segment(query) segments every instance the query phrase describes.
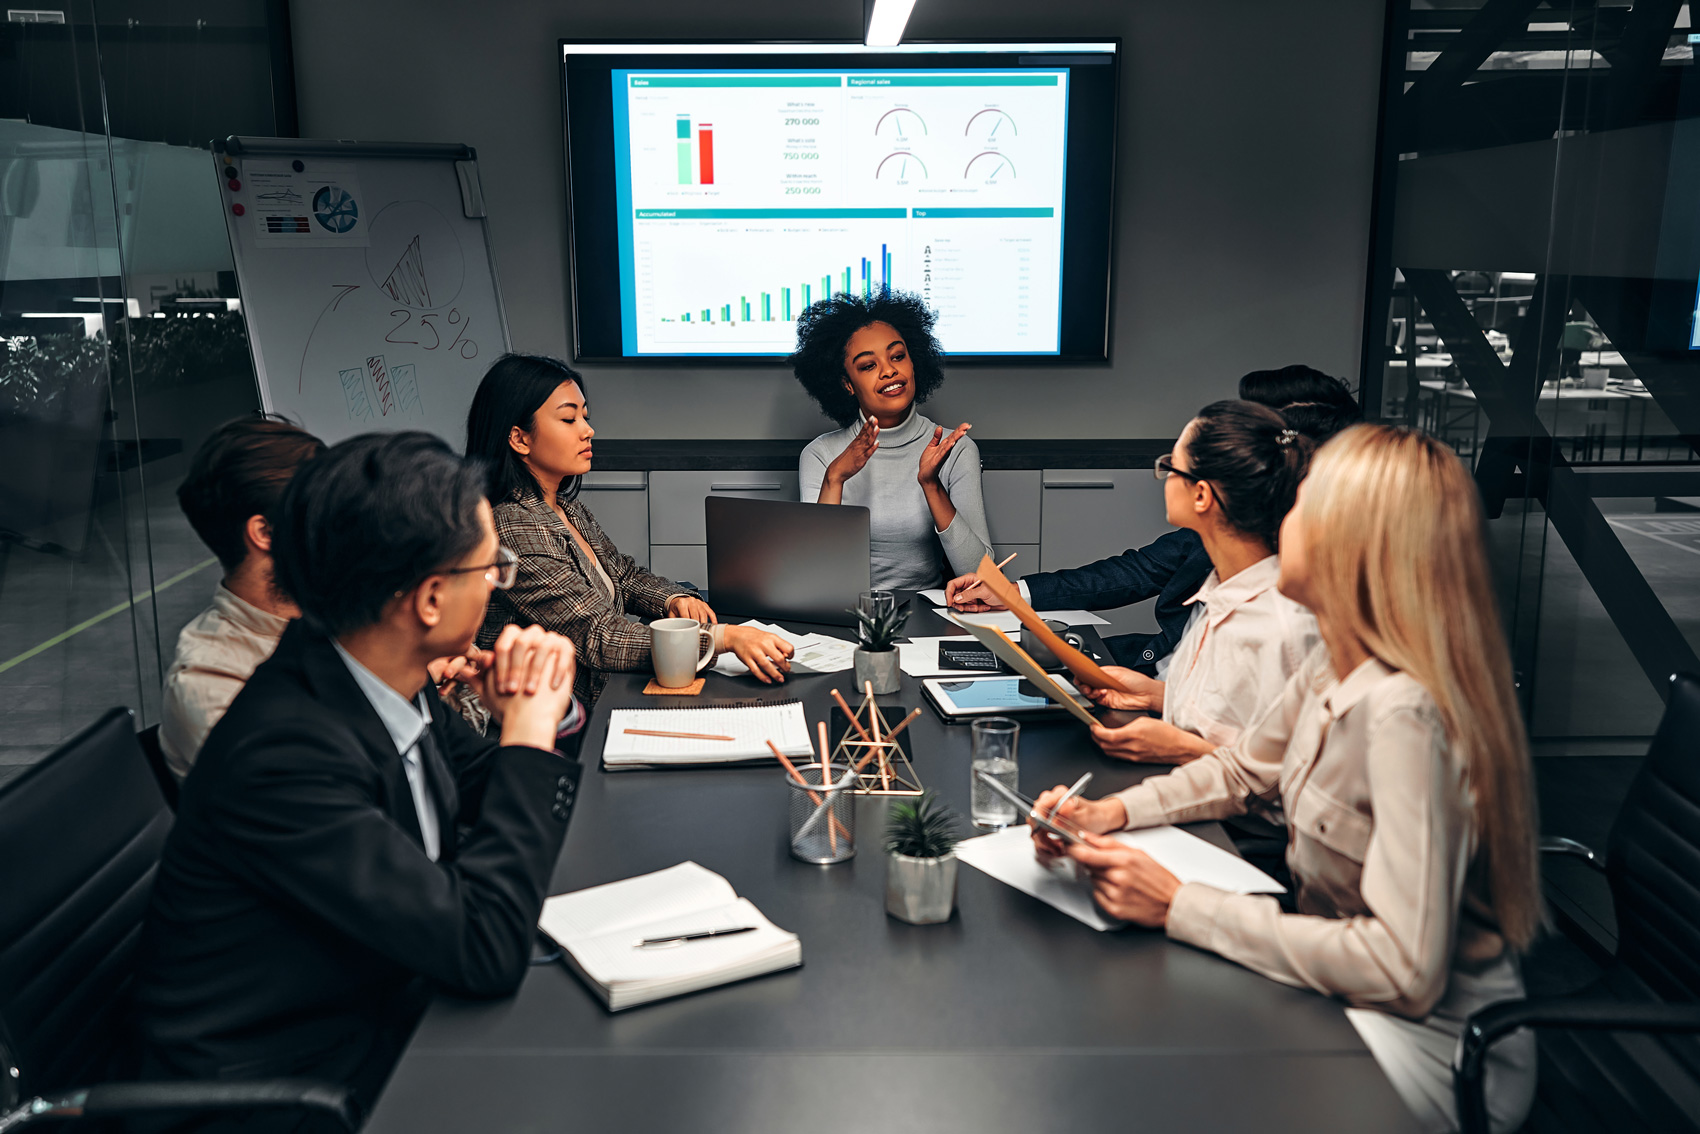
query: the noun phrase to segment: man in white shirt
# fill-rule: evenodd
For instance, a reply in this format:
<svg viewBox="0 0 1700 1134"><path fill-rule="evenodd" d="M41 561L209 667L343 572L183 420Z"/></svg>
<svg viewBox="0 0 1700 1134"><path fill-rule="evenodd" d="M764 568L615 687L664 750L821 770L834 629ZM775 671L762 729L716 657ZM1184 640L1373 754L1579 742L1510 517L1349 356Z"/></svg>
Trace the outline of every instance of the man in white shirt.
<svg viewBox="0 0 1700 1134"><path fill-rule="evenodd" d="M276 590L273 579L271 516L296 470L324 448L323 442L285 420L267 415L253 415L220 426L199 448L178 491L179 504L199 537L218 557L225 573L209 606L181 631L172 663L165 678L159 742L169 767L179 780L187 776L206 737L259 664L272 654L289 621L300 614L295 605Z"/></svg>

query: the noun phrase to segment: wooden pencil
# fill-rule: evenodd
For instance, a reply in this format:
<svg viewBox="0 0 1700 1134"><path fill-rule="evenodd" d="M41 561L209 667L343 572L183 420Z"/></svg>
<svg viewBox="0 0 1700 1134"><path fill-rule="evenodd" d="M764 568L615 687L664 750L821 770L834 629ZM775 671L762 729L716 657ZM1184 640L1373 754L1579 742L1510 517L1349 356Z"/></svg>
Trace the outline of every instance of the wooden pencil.
<svg viewBox="0 0 1700 1134"><path fill-rule="evenodd" d="M959 601L970 592L981 585L981 581L977 579L958 593L957 598ZM1019 552L1013 552L995 566L1000 570L1015 558Z"/></svg>
<svg viewBox="0 0 1700 1134"><path fill-rule="evenodd" d="M735 737L723 735L670 731L627 728L622 731L627 735L632 735L669 738L707 740L731 742L735 741Z"/></svg>

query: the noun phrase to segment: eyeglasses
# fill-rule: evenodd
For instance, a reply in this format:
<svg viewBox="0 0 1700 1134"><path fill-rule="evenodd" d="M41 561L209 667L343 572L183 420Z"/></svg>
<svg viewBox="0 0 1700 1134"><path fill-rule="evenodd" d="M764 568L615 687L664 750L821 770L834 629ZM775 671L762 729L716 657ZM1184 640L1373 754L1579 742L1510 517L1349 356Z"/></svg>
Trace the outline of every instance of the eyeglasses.
<svg viewBox="0 0 1700 1134"><path fill-rule="evenodd" d="M1195 483L1199 482L1201 478L1185 470L1174 467L1171 454L1164 454L1157 457L1154 462L1154 475L1157 480L1164 481L1171 475L1180 475Z"/></svg>
<svg viewBox="0 0 1700 1134"><path fill-rule="evenodd" d="M434 573L439 574L457 574L485 571L487 580L493 583L496 588L506 590L513 586L517 578L518 558L516 554L504 546L498 546L497 559L494 563L484 565L446 569Z"/></svg>

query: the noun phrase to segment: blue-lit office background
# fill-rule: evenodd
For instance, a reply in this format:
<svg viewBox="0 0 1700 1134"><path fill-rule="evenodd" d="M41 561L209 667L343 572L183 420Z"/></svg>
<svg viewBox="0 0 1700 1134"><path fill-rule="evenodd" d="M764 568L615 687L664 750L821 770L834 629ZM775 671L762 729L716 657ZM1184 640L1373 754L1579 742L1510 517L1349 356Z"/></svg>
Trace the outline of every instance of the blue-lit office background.
<svg viewBox="0 0 1700 1134"><path fill-rule="evenodd" d="M220 421L257 408L256 392L207 140L229 134L294 132L282 6L259 0L96 4L81 0L60 7L10 11L0 30L0 783L115 704L134 707L142 724L157 720L160 682L179 629L207 600L218 569L177 511L174 490L196 445Z"/></svg>

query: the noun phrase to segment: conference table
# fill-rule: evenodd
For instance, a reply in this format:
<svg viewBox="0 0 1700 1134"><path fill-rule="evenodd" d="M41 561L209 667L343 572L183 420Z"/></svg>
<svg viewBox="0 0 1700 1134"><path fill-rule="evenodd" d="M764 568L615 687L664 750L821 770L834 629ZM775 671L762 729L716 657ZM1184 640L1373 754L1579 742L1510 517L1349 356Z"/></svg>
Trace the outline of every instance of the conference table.
<svg viewBox="0 0 1700 1134"><path fill-rule="evenodd" d="M913 927L884 912L885 861L880 842L887 799L862 796L855 805L856 857L836 866L805 865L788 854L785 783L777 766L604 772L598 762L611 708L700 703L698 698L644 696L648 674L615 674L598 700L581 749L586 769L550 893L562 893L694 861L720 874L802 944L803 967L613 1014L562 964L534 966L513 998L485 1002L437 994L366 1126L374 1134L463 1131L771 1132L1149 1130L1249 1132L1408 1131L1417 1127L1335 1000L1282 985L1212 955L1137 928L1102 933L965 865L959 871L957 912L947 924ZM1030 795L1093 770L1092 796L1114 791L1166 769L1107 759L1071 716L1022 721L1019 784ZM965 817L969 798L969 727L945 721L924 699L919 680L905 676L899 693L877 699L887 713L925 706L907 734L919 779ZM710 672L701 699L801 698L810 722L828 718L834 687L854 700L853 672L794 677L779 688ZM917 596L909 635L960 634ZM1221 825L1206 822L1187 829L1231 850ZM847 628L786 625L849 637Z"/></svg>

